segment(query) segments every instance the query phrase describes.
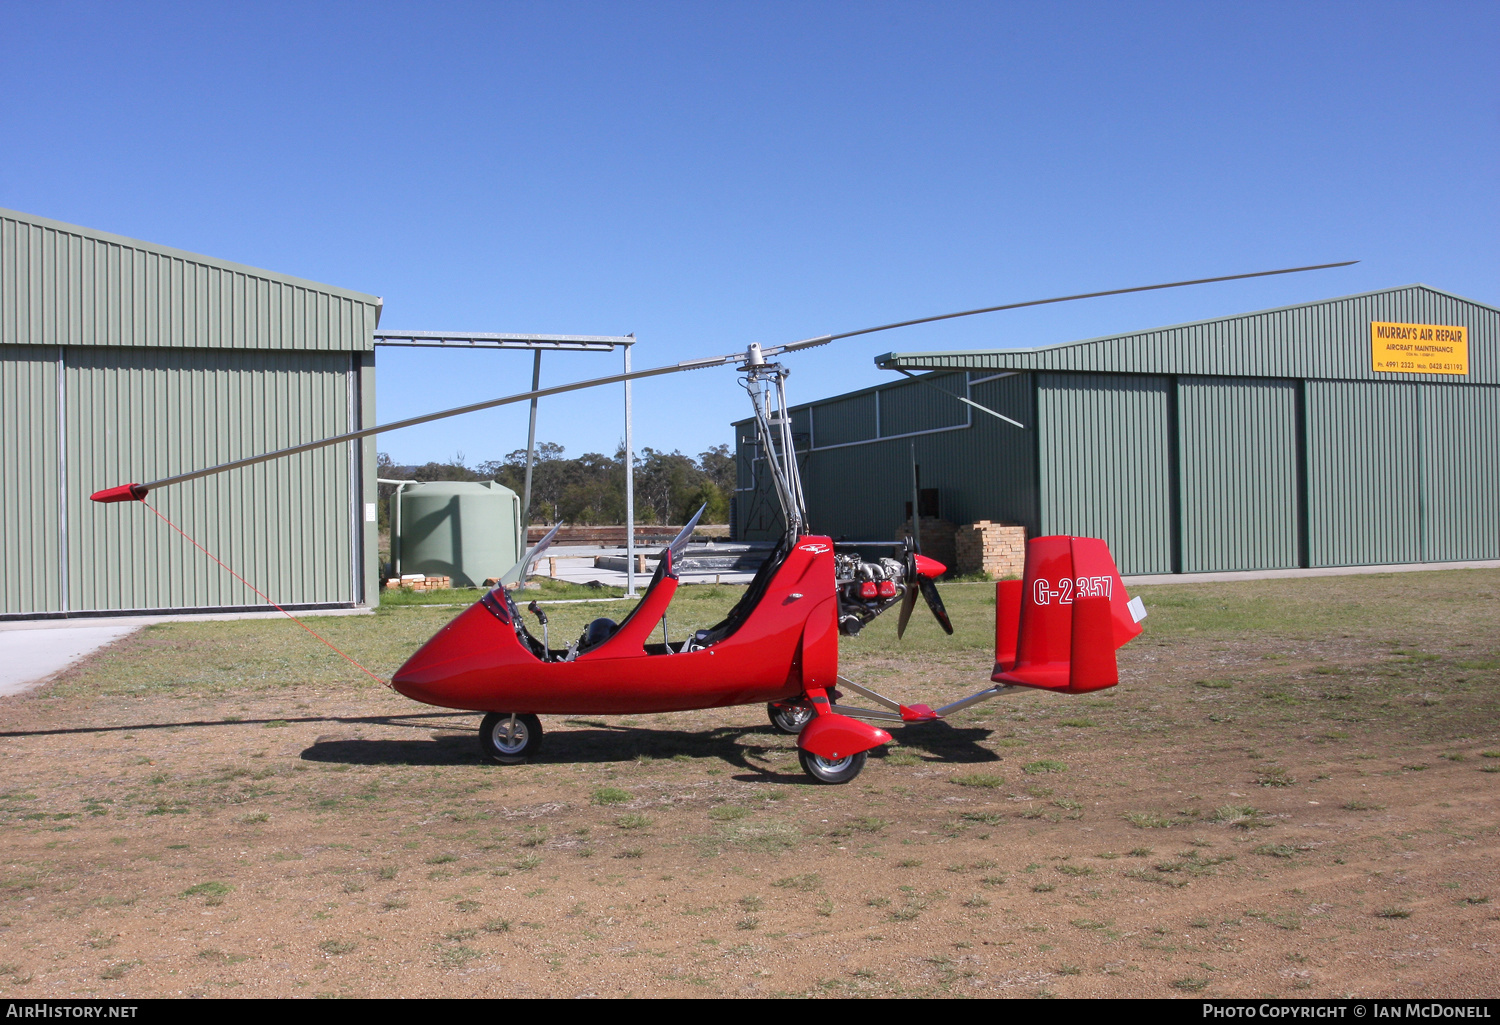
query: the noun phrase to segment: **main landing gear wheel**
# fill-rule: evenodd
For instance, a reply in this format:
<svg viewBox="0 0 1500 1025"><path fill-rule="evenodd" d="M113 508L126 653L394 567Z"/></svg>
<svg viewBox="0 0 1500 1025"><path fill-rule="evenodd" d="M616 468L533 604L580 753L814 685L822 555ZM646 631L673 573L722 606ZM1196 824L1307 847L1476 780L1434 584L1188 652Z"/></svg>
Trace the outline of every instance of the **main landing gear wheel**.
<svg viewBox="0 0 1500 1025"><path fill-rule="evenodd" d="M852 781L861 771L866 764L867 751L837 759L825 759L799 748L798 755L803 769L818 782L828 784L842 784Z"/></svg>
<svg viewBox="0 0 1500 1025"><path fill-rule="evenodd" d="M770 722L779 732L792 735L798 735L814 716L812 707L789 705L785 706L769 703L767 707Z"/></svg>
<svg viewBox="0 0 1500 1025"><path fill-rule="evenodd" d="M542 727L537 716L529 713L521 714L496 713L492 712L484 716L479 733L480 746L486 758L498 764L514 764L523 762L536 755L540 746L542 735Z"/></svg>

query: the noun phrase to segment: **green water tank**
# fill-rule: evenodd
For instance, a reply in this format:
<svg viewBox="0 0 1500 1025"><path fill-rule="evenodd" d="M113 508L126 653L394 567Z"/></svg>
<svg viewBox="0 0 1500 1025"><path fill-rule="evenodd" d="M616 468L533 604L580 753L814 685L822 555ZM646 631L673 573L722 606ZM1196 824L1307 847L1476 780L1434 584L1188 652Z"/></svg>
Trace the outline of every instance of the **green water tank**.
<svg viewBox="0 0 1500 1025"><path fill-rule="evenodd" d="M516 565L524 553L524 534L521 524L520 498L515 492L492 481L478 482L432 482L408 484L401 490L392 556L400 573L451 576L454 587L479 587L487 578L497 578Z"/></svg>

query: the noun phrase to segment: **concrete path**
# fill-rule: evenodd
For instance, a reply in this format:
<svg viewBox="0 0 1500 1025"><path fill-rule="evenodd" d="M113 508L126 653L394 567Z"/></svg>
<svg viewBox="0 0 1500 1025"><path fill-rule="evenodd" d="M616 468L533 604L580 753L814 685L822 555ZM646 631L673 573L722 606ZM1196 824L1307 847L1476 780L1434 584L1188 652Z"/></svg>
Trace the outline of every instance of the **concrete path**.
<svg viewBox="0 0 1500 1025"><path fill-rule="evenodd" d="M88 621L87 625L65 620L46 624L28 623L25 627L0 630L0 696L18 694L39 686L56 674L91 653L136 631L142 624L134 623Z"/></svg>
<svg viewBox="0 0 1500 1025"><path fill-rule="evenodd" d="M22 693L40 686L53 676L93 652L153 623L271 618L282 618L283 614L274 610L263 611L116 617L91 617L0 621L0 696ZM298 618L337 615L368 615L374 613L372 608L348 608L314 611L297 610Z"/></svg>

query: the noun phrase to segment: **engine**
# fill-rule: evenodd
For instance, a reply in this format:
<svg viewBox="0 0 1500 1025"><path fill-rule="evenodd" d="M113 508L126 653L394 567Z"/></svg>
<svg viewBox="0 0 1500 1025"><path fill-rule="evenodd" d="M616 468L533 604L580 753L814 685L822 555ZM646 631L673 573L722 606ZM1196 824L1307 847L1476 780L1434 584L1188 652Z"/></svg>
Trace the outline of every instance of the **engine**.
<svg viewBox="0 0 1500 1025"><path fill-rule="evenodd" d="M836 566L836 580L839 602L839 630L846 636L854 636L867 624L901 599L910 583L906 579L906 568L903 561L888 557L867 561L859 552L837 552L835 556Z"/></svg>

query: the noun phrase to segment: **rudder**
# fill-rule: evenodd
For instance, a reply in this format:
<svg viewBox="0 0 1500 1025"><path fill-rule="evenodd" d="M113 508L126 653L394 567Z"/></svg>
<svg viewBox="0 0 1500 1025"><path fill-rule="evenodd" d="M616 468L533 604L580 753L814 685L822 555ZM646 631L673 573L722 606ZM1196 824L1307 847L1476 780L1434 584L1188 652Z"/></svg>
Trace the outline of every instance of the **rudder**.
<svg viewBox="0 0 1500 1025"><path fill-rule="evenodd" d="M1139 634L1146 613L1139 599L1129 599L1106 544L1099 539L1052 535L1029 541L1024 579L997 584L996 660L992 681L1079 694L1112 686L1119 682L1114 651Z"/></svg>

